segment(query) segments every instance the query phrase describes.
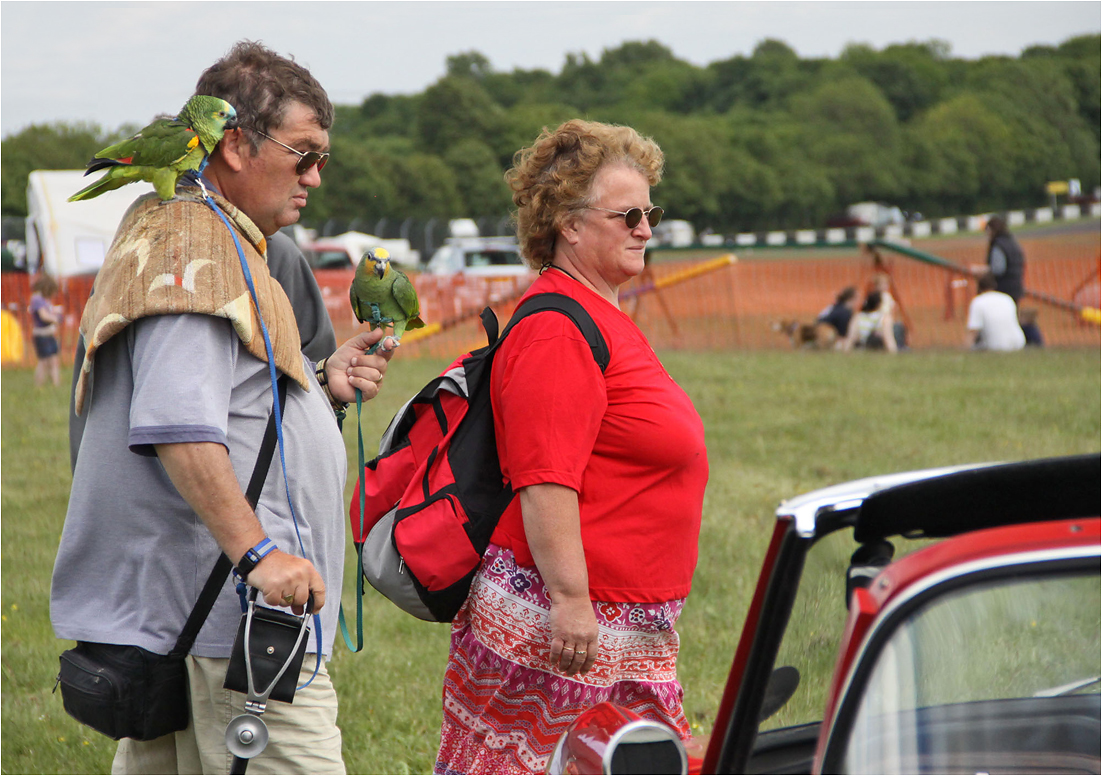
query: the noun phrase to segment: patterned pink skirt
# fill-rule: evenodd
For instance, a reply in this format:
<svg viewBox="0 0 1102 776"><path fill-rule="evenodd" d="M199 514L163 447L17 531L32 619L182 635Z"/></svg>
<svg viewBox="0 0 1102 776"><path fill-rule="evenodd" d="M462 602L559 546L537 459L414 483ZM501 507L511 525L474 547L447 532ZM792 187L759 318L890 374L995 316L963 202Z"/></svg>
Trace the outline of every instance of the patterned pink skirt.
<svg viewBox="0 0 1102 776"><path fill-rule="evenodd" d="M549 599L542 578L534 567L518 566L510 550L490 544L465 605L453 621L450 654L444 682L441 744L434 772L440 774L523 774L543 772L557 740L577 714L600 701L612 701L647 718L665 723L687 740L691 731L682 709L683 691L675 675L679 638L674 627L685 600L646 604L593 602L599 626L599 657L589 673L569 678L550 664Z"/></svg>

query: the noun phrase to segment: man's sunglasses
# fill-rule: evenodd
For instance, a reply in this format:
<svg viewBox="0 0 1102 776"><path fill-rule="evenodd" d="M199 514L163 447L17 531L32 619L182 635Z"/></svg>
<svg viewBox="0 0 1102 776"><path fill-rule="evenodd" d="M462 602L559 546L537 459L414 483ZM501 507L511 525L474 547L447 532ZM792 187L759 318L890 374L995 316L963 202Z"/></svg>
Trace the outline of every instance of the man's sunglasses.
<svg viewBox="0 0 1102 776"><path fill-rule="evenodd" d="M640 224L644 216L646 216L648 223L651 227L656 227L661 221L664 211L661 207L654 206L644 211L638 207L633 207L626 211L617 211L606 208L590 206L588 209L593 209L616 214L624 217L626 225L629 229L633 229Z"/></svg>
<svg viewBox="0 0 1102 776"><path fill-rule="evenodd" d="M305 174L312 167L316 164L319 172L325 167L330 155L328 152L324 153L320 153L315 151L301 152L252 127L247 127L252 131L273 142L300 157L295 169L296 173L300 176Z"/></svg>

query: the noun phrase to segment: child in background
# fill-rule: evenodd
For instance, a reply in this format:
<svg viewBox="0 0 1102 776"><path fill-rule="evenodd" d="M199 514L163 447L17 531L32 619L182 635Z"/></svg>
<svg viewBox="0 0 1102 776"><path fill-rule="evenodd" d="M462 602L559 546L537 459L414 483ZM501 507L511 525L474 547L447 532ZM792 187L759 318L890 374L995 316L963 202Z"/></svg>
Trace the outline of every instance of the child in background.
<svg viewBox="0 0 1102 776"><path fill-rule="evenodd" d="M54 386L60 385L60 372L58 332L58 325L63 313L62 307L53 304L51 300L58 290L56 282L47 275L40 275L32 285L33 293L29 308L33 325L32 333L37 362L35 372L35 382L37 387L43 385L47 371Z"/></svg>

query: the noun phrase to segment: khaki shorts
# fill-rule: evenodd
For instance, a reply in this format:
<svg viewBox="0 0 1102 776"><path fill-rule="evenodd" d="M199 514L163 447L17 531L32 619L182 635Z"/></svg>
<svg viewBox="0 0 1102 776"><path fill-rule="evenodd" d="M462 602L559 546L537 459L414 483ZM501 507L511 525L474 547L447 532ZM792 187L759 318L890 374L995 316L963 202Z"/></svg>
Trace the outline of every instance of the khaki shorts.
<svg viewBox="0 0 1102 776"><path fill-rule="evenodd" d="M151 741L120 740L111 771L116 774L229 774L233 759L225 744L225 730L233 718L244 713L245 695L222 688L229 660L189 656L187 660L191 699L191 719L186 729ZM310 686L296 692L293 704L270 701L262 718L270 734L269 743L260 755L248 761L247 771L249 775L310 773L317 774L344 774L341 734L336 724L337 698L324 662ZM307 654L300 675L300 686L311 677L316 661L315 654Z"/></svg>

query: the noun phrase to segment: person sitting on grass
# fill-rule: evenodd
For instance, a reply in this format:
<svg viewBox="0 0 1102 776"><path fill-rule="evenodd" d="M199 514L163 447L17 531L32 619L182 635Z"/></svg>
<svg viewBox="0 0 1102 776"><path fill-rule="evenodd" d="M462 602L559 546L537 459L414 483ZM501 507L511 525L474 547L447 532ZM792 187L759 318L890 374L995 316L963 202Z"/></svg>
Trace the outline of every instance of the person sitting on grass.
<svg viewBox="0 0 1102 776"><path fill-rule="evenodd" d="M893 317L890 302L891 297L883 290L873 290L867 294L861 308L851 321L847 336L842 345L842 350L849 353L854 347L872 350L884 350L893 354L899 352L894 334Z"/></svg>
<svg viewBox="0 0 1102 776"><path fill-rule="evenodd" d="M1019 323L1017 307L1013 298L1007 294L997 290L998 280L993 272L986 272L977 279L977 295L970 303L967 323L968 333L965 344L975 350L1008 351L1022 350L1026 343L1026 337Z"/></svg>

